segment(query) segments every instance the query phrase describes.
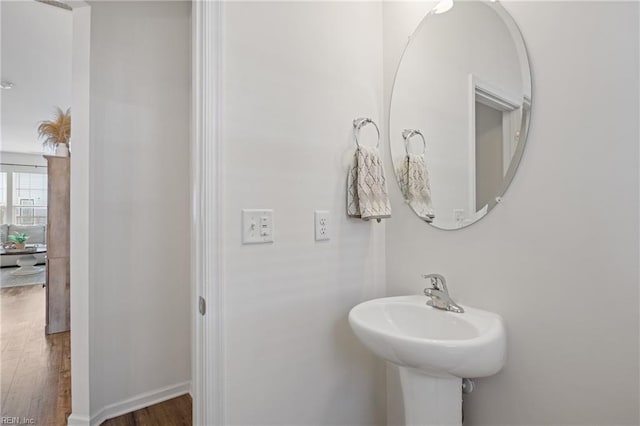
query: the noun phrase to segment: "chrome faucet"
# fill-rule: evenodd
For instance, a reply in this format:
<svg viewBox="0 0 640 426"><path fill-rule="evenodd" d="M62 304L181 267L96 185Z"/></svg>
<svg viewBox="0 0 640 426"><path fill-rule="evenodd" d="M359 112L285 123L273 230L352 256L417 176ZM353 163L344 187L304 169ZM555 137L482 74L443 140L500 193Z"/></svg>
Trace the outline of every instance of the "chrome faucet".
<svg viewBox="0 0 640 426"><path fill-rule="evenodd" d="M430 279L431 287L424 288L424 294L430 298L426 304L435 308L449 311L457 313L464 313L464 309L452 300L449 294L444 276L437 274L422 274L422 278L426 279Z"/></svg>

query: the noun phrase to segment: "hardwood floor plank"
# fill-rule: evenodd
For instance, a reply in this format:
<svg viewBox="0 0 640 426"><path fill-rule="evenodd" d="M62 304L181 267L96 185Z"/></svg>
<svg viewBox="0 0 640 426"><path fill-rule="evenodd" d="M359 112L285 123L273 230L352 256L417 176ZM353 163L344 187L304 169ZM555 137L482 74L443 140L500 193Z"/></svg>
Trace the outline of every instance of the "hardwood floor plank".
<svg viewBox="0 0 640 426"><path fill-rule="evenodd" d="M191 409L192 405L191 397L188 394L157 404L108 420L101 425L104 426L192 426L192 421Z"/></svg>
<svg viewBox="0 0 640 426"><path fill-rule="evenodd" d="M44 329L45 308L44 303L44 289L39 285L0 289L0 415L33 418L38 425L55 426L64 426L71 409L70 364L70 336L68 332L46 335ZM192 403L189 394L106 421L103 425L114 426L192 426L191 410Z"/></svg>
<svg viewBox="0 0 640 426"><path fill-rule="evenodd" d="M45 289L40 285L0 288L0 376L1 398L0 415L33 418L38 425L63 426L71 410L70 371L70 340L69 332L46 336L44 328L45 320Z"/></svg>

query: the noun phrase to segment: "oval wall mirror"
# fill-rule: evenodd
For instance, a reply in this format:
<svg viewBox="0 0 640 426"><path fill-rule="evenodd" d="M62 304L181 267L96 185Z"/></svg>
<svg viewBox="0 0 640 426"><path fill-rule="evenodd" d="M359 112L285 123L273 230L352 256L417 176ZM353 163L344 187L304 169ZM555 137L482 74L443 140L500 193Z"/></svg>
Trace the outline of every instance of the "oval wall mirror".
<svg viewBox="0 0 640 426"><path fill-rule="evenodd" d="M526 141L531 109L531 75L524 41L514 20L498 2L459 1L444 0L421 21L411 37L397 69L391 98L389 130L390 149L397 180L406 202L422 220L438 228L448 230L463 228L478 221L500 202L517 169Z"/></svg>

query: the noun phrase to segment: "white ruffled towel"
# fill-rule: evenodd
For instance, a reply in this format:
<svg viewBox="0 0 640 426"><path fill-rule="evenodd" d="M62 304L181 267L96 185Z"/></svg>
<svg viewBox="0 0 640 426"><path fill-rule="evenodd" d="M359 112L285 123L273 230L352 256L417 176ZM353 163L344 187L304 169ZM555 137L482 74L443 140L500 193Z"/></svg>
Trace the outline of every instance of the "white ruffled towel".
<svg viewBox="0 0 640 426"><path fill-rule="evenodd" d="M425 221L431 223L435 217L434 211L432 205L430 182L429 175L424 158L422 154L408 154L398 167L397 173L399 178L402 193L406 202L410 205L419 217Z"/></svg>
<svg viewBox="0 0 640 426"><path fill-rule="evenodd" d="M379 222L384 218L391 218L391 209L382 160L378 148L361 146L356 149L349 171L347 182L347 216L368 220L375 219Z"/></svg>

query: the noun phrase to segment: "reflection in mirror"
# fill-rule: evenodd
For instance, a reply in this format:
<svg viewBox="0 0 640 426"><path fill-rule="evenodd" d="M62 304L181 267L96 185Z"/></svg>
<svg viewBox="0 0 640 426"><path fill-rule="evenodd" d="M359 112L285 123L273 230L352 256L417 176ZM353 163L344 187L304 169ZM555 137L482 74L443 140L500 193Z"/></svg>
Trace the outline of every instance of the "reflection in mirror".
<svg viewBox="0 0 640 426"><path fill-rule="evenodd" d="M424 162L424 155L426 151L426 139L420 130L416 129L405 129L402 133L405 149L405 154L400 161L396 163L395 170L402 194L405 200L417 215L426 222L431 223L435 216L431 200L431 192L428 172ZM412 137L417 136L421 138L422 144L417 153L412 149Z"/></svg>
<svg viewBox="0 0 640 426"><path fill-rule="evenodd" d="M415 31L404 53L396 74L390 107L389 140L396 176L406 203L424 221L442 229L457 229L471 224L482 218L500 201L514 174L523 152L528 127L531 104L531 77L524 41L514 21L498 2L459 1L443 12L436 8L426 16Z"/></svg>

